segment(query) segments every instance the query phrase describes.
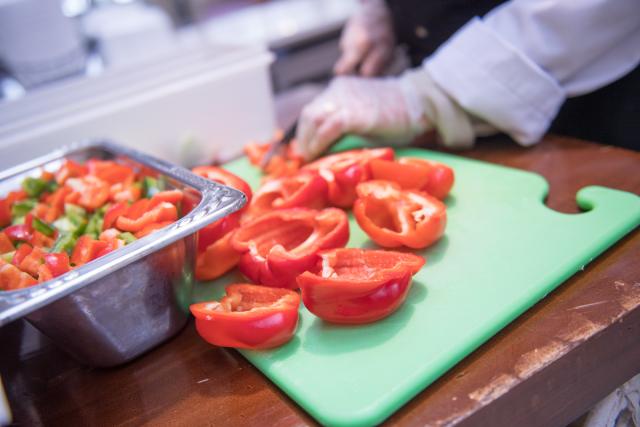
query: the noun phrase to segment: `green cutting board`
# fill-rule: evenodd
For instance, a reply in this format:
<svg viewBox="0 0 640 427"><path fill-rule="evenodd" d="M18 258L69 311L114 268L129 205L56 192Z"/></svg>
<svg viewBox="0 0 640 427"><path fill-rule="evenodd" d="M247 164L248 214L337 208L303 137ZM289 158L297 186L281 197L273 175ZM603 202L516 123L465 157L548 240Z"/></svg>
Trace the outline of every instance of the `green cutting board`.
<svg viewBox="0 0 640 427"><path fill-rule="evenodd" d="M427 158L446 163L455 170L456 183L448 199L448 223L444 237L434 246L420 253L427 258L426 266L415 276L408 299L397 312L382 321L362 326L333 325L320 320L302 307L297 335L286 345L271 351L241 351L245 357L318 421L326 425L347 426L374 425L382 421L500 330L562 283L640 223L640 196L602 187L587 187L577 193L577 203L585 212L578 214L563 214L549 209L543 204L549 187L540 175L447 154L417 149L399 149L396 155ZM220 298L225 284L244 280L236 271L216 281L200 284L195 296L196 301ZM244 158L229 164L227 168L257 187L260 175ZM376 247L352 218L349 247ZM349 138L342 147L361 143L356 138Z"/></svg>

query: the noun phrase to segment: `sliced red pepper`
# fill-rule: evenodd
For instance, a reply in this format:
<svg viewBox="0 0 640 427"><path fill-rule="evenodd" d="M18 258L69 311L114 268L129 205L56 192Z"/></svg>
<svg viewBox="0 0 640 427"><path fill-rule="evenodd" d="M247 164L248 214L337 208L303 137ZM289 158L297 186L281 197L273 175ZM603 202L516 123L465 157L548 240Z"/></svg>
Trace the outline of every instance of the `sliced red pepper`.
<svg viewBox="0 0 640 427"><path fill-rule="evenodd" d="M203 251L199 252L197 255L195 274L196 279L203 281L216 279L230 270L237 265L240 259L240 255L233 247L231 243L232 233L227 233L226 235L212 243Z"/></svg>
<svg viewBox="0 0 640 427"><path fill-rule="evenodd" d="M105 213L103 220L103 230L107 230L111 228L115 223L118 218L122 215L128 212L129 206L124 202L119 202L110 206Z"/></svg>
<svg viewBox="0 0 640 427"><path fill-rule="evenodd" d="M250 349L263 349L277 347L289 341L293 336L297 328L300 297L296 292L284 289L269 288L247 284L234 284L226 287L227 295L219 301L204 302L191 305L190 309L196 319L196 328L201 337L206 341L216 346Z"/></svg>
<svg viewBox="0 0 640 427"><path fill-rule="evenodd" d="M416 249L428 247L440 238L444 232L446 224L446 206L439 200L426 193L412 190L402 190L398 184L387 181L369 181L358 185L357 189L358 197L353 208L354 215L359 225L372 240L384 247L394 247L405 246Z"/></svg>
<svg viewBox="0 0 640 427"><path fill-rule="evenodd" d="M150 210L143 213L140 217L133 219L127 216L120 216L116 221L116 227L121 230L135 233L141 231L153 223L168 222L166 221L172 222L178 219L176 206L167 202L162 202Z"/></svg>
<svg viewBox="0 0 640 427"><path fill-rule="evenodd" d="M152 223L146 226L139 231L134 234L137 239L141 238L155 231L163 228L173 223L172 219L169 221L165 221Z"/></svg>
<svg viewBox="0 0 640 427"><path fill-rule="evenodd" d="M95 240L88 235L83 235L78 240L71 256L71 263L77 266L85 264L98 257L98 254L106 248L109 247L109 243L104 241Z"/></svg>
<svg viewBox="0 0 640 427"><path fill-rule="evenodd" d="M111 184L109 191L109 200L116 202L128 202L132 203L140 199L142 195L142 191L139 185L121 183Z"/></svg>
<svg viewBox="0 0 640 427"><path fill-rule="evenodd" d="M308 271L300 275L297 280L301 290L303 303L313 314L327 321L338 323L356 324L373 322L389 315L399 308L405 300L411 285L411 277L418 272L425 262L423 258L414 254L379 250L370 250L355 248L327 250L320 253L321 260L313 271Z"/></svg>
<svg viewBox="0 0 640 427"><path fill-rule="evenodd" d="M88 173L105 181L111 184L122 183L131 184L135 178L135 171L131 168L111 160L103 160L91 159L86 162L86 166L88 169Z"/></svg>
<svg viewBox="0 0 640 427"><path fill-rule="evenodd" d="M11 203L6 199L0 199L0 227L4 227L10 224L12 220L11 211Z"/></svg>
<svg viewBox="0 0 640 427"><path fill-rule="evenodd" d="M0 259L0 290L13 290L25 288L31 286L36 285L37 281L30 275L22 271L14 265L7 263Z"/></svg>
<svg viewBox="0 0 640 427"><path fill-rule="evenodd" d="M339 209L329 208L320 211L302 208L295 208L270 212L254 219L245 224L234 233L232 240L233 247L242 254L239 264L240 271L254 282L269 286L292 288L297 288L295 277L314 266L318 259L318 251L325 249L343 247L349 239L349 231L348 218L345 212Z"/></svg>
<svg viewBox="0 0 640 427"><path fill-rule="evenodd" d="M151 200L150 207L154 207L163 202L171 203L175 205L179 203L183 200L184 194L182 191L176 189L174 190L168 190L159 192L152 196Z"/></svg>
<svg viewBox="0 0 640 427"><path fill-rule="evenodd" d="M0 233L0 254L11 252L15 250L15 248L10 238L4 233Z"/></svg>
<svg viewBox="0 0 640 427"><path fill-rule="evenodd" d="M302 170L315 171L327 181L328 187L328 199L331 204L340 207L347 208L351 207L356 198L356 185L371 178L370 162L375 159L380 159L393 160L394 156L393 150L389 148L378 148L376 149L366 149L346 151L330 155L322 158L303 167Z"/></svg>
<svg viewBox="0 0 640 427"><path fill-rule="evenodd" d="M145 213L150 210L150 206L151 200L144 198L146 199L141 199L133 203L128 209L124 215L128 218L133 219L137 219L141 217Z"/></svg>
<svg viewBox="0 0 640 427"><path fill-rule="evenodd" d="M406 157L393 161L377 159L371 162L372 179L377 180L384 180L396 182L404 189L411 189L424 191L437 198L443 200L449 193L454 183L454 174L453 169L442 163L424 159Z"/></svg>
<svg viewBox="0 0 640 427"><path fill-rule="evenodd" d="M301 173L293 176L272 179L264 183L255 194L248 210L248 216L253 217L257 216L272 210L299 207L303 207L315 209L320 209L326 207L327 203L327 185L324 179L316 174L310 173Z"/></svg>
<svg viewBox="0 0 640 427"><path fill-rule="evenodd" d="M294 149L295 141L292 141L284 152L278 153L272 156L269 162L263 167L262 165L264 157L271 148L274 143L281 138L282 133L278 131L272 141L263 144L257 143L251 143L244 146L244 151L251 164L263 168L263 172L270 178L277 178L295 175L303 164L303 158L296 154L296 150Z"/></svg>
<svg viewBox="0 0 640 427"><path fill-rule="evenodd" d="M44 257L45 264L52 276L53 277L57 277L67 272L71 269L69 256L64 252L62 253L53 253L45 254ZM40 275L38 279L41 279Z"/></svg>
<svg viewBox="0 0 640 427"><path fill-rule="evenodd" d="M91 175L87 175L81 178L73 178L67 179L66 183L73 191L73 193L66 197L64 200L82 206L82 207L92 211L102 206L108 201L110 188L108 183L101 179Z"/></svg>
<svg viewBox="0 0 640 427"><path fill-rule="evenodd" d="M59 170L55 173L56 182L61 185L65 183L69 178L76 178L85 176L88 172L87 167L76 162L70 159L66 159L64 163Z"/></svg>

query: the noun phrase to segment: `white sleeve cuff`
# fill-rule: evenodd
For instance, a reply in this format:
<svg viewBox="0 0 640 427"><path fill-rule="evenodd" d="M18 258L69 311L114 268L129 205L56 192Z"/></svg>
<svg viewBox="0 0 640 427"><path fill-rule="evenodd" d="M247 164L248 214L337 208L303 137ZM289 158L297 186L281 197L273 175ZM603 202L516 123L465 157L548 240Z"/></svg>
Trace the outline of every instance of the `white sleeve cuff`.
<svg viewBox="0 0 640 427"><path fill-rule="evenodd" d="M522 145L530 145L538 142L550 125L565 99L564 92L557 82L523 54L502 39L479 18L474 18L455 34L430 57L423 64L437 84L468 112L486 121L510 136Z"/></svg>

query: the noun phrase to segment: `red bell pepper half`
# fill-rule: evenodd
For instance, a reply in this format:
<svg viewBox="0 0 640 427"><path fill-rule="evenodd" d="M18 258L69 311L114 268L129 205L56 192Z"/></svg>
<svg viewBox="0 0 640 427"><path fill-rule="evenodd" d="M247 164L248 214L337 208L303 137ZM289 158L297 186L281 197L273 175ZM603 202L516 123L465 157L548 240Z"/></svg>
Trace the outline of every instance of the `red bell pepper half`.
<svg viewBox="0 0 640 427"><path fill-rule="evenodd" d="M321 260L315 268L300 275L297 280L301 290L303 303L309 311L324 320L337 323L356 324L373 322L389 315L399 308L405 299L410 288L412 275L416 274L424 264L425 260L421 257L414 254L380 250L368 250L356 248L326 250L320 253Z"/></svg>
<svg viewBox="0 0 640 427"><path fill-rule="evenodd" d="M251 220L235 232L232 239L233 248L242 254L239 264L239 270L253 282L269 286L297 289L296 276L313 267L318 259L318 252L324 249L343 247L349 239L349 229L347 213L339 209L329 208L320 211L302 208L294 208L270 212Z"/></svg>
<svg viewBox="0 0 640 427"><path fill-rule="evenodd" d="M398 184L387 181L369 181L358 185L357 189L358 197L354 205L353 212L358 223L368 236L379 245L390 248L394 247L405 246L416 249L424 248L432 244L440 238L444 232L446 224L446 206L439 200L423 192L408 190L402 190Z"/></svg>
<svg viewBox="0 0 640 427"><path fill-rule="evenodd" d="M396 182L404 189L408 189L424 191L437 198L443 200L449 193L454 183L454 174L453 169L442 163L424 159L406 157L393 161L378 159L372 160L370 165L373 180L384 180Z"/></svg>
<svg viewBox="0 0 640 427"><path fill-rule="evenodd" d="M238 253L231 247L230 238L230 233L240 225L240 219L252 199L252 192L250 186L243 180L234 174L221 168L212 166L201 166L193 169L194 173L210 180L236 189L244 193L247 198L247 206L201 229L198 233L198 251L195 274L198 280L212 280L227 272L237 264L240 258Z"/></svg>
<svg viewBox="0 0 640 427"><path fill-rule="evenodd" d="M226 288L227 295L219 301L204 302L191 305L190 309L196 320L196 328L201 337L206 341L216 346L250 349L265 349L279 346L290 340L296 331L300 298L295 291L244 284L233 284Z"/></svg>
<svg viewBox="0 0 640 427"><path fill-rule="evenodd" d="M375 159L393 160L394 156L394 151L390 148L378 148L376 149L365 149L346 151L326 156L307 165L302 168L303 171L314 171L324 178L328 185L328 199L331 204L339 207L350 208L353 204L356 198L356 189L357 184L371 179L370 162Z"/></svg>
<svg viewBox="0 0 640 427"><path fill-rule="evenodd" d="M301 173L293 176L271 179L264 183L255 194L248 211L248 217L255 217L272 210L299 207L303 207L315 209L320 209L325 207L327 202L327 185L324 179L316 174L310 173Z"/></svg>

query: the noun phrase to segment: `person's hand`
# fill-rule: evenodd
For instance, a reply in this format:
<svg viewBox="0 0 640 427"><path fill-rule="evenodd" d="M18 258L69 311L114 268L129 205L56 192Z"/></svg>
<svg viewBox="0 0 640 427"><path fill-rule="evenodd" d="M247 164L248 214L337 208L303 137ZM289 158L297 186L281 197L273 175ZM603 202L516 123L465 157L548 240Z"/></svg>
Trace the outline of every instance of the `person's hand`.
<svg viewBox="0 0 640 427"><path fill-rule="evenodd" d="M389 12L383 0L362 0L361 9L352 16L347 23L341 37L340 44L341 56L333 68L336 75L357 74L368 77L380 74L393 58L395 39L391 17Z"/></svg>
<svg viewBox="0 0 640 427"><path fill-rule="evenodd" d="M474 134L470 116L449 98L433 81L425 69L409 70L398 78L376 78L336 77L325 91L304 108L299 119L295 147L297 152L307 160L311 160L321 154L343 135L350 133L359 134L390 145L399 145L408 143L421 133L432 129L436 129L445 145L463 147L473 144Z"/></svg>

